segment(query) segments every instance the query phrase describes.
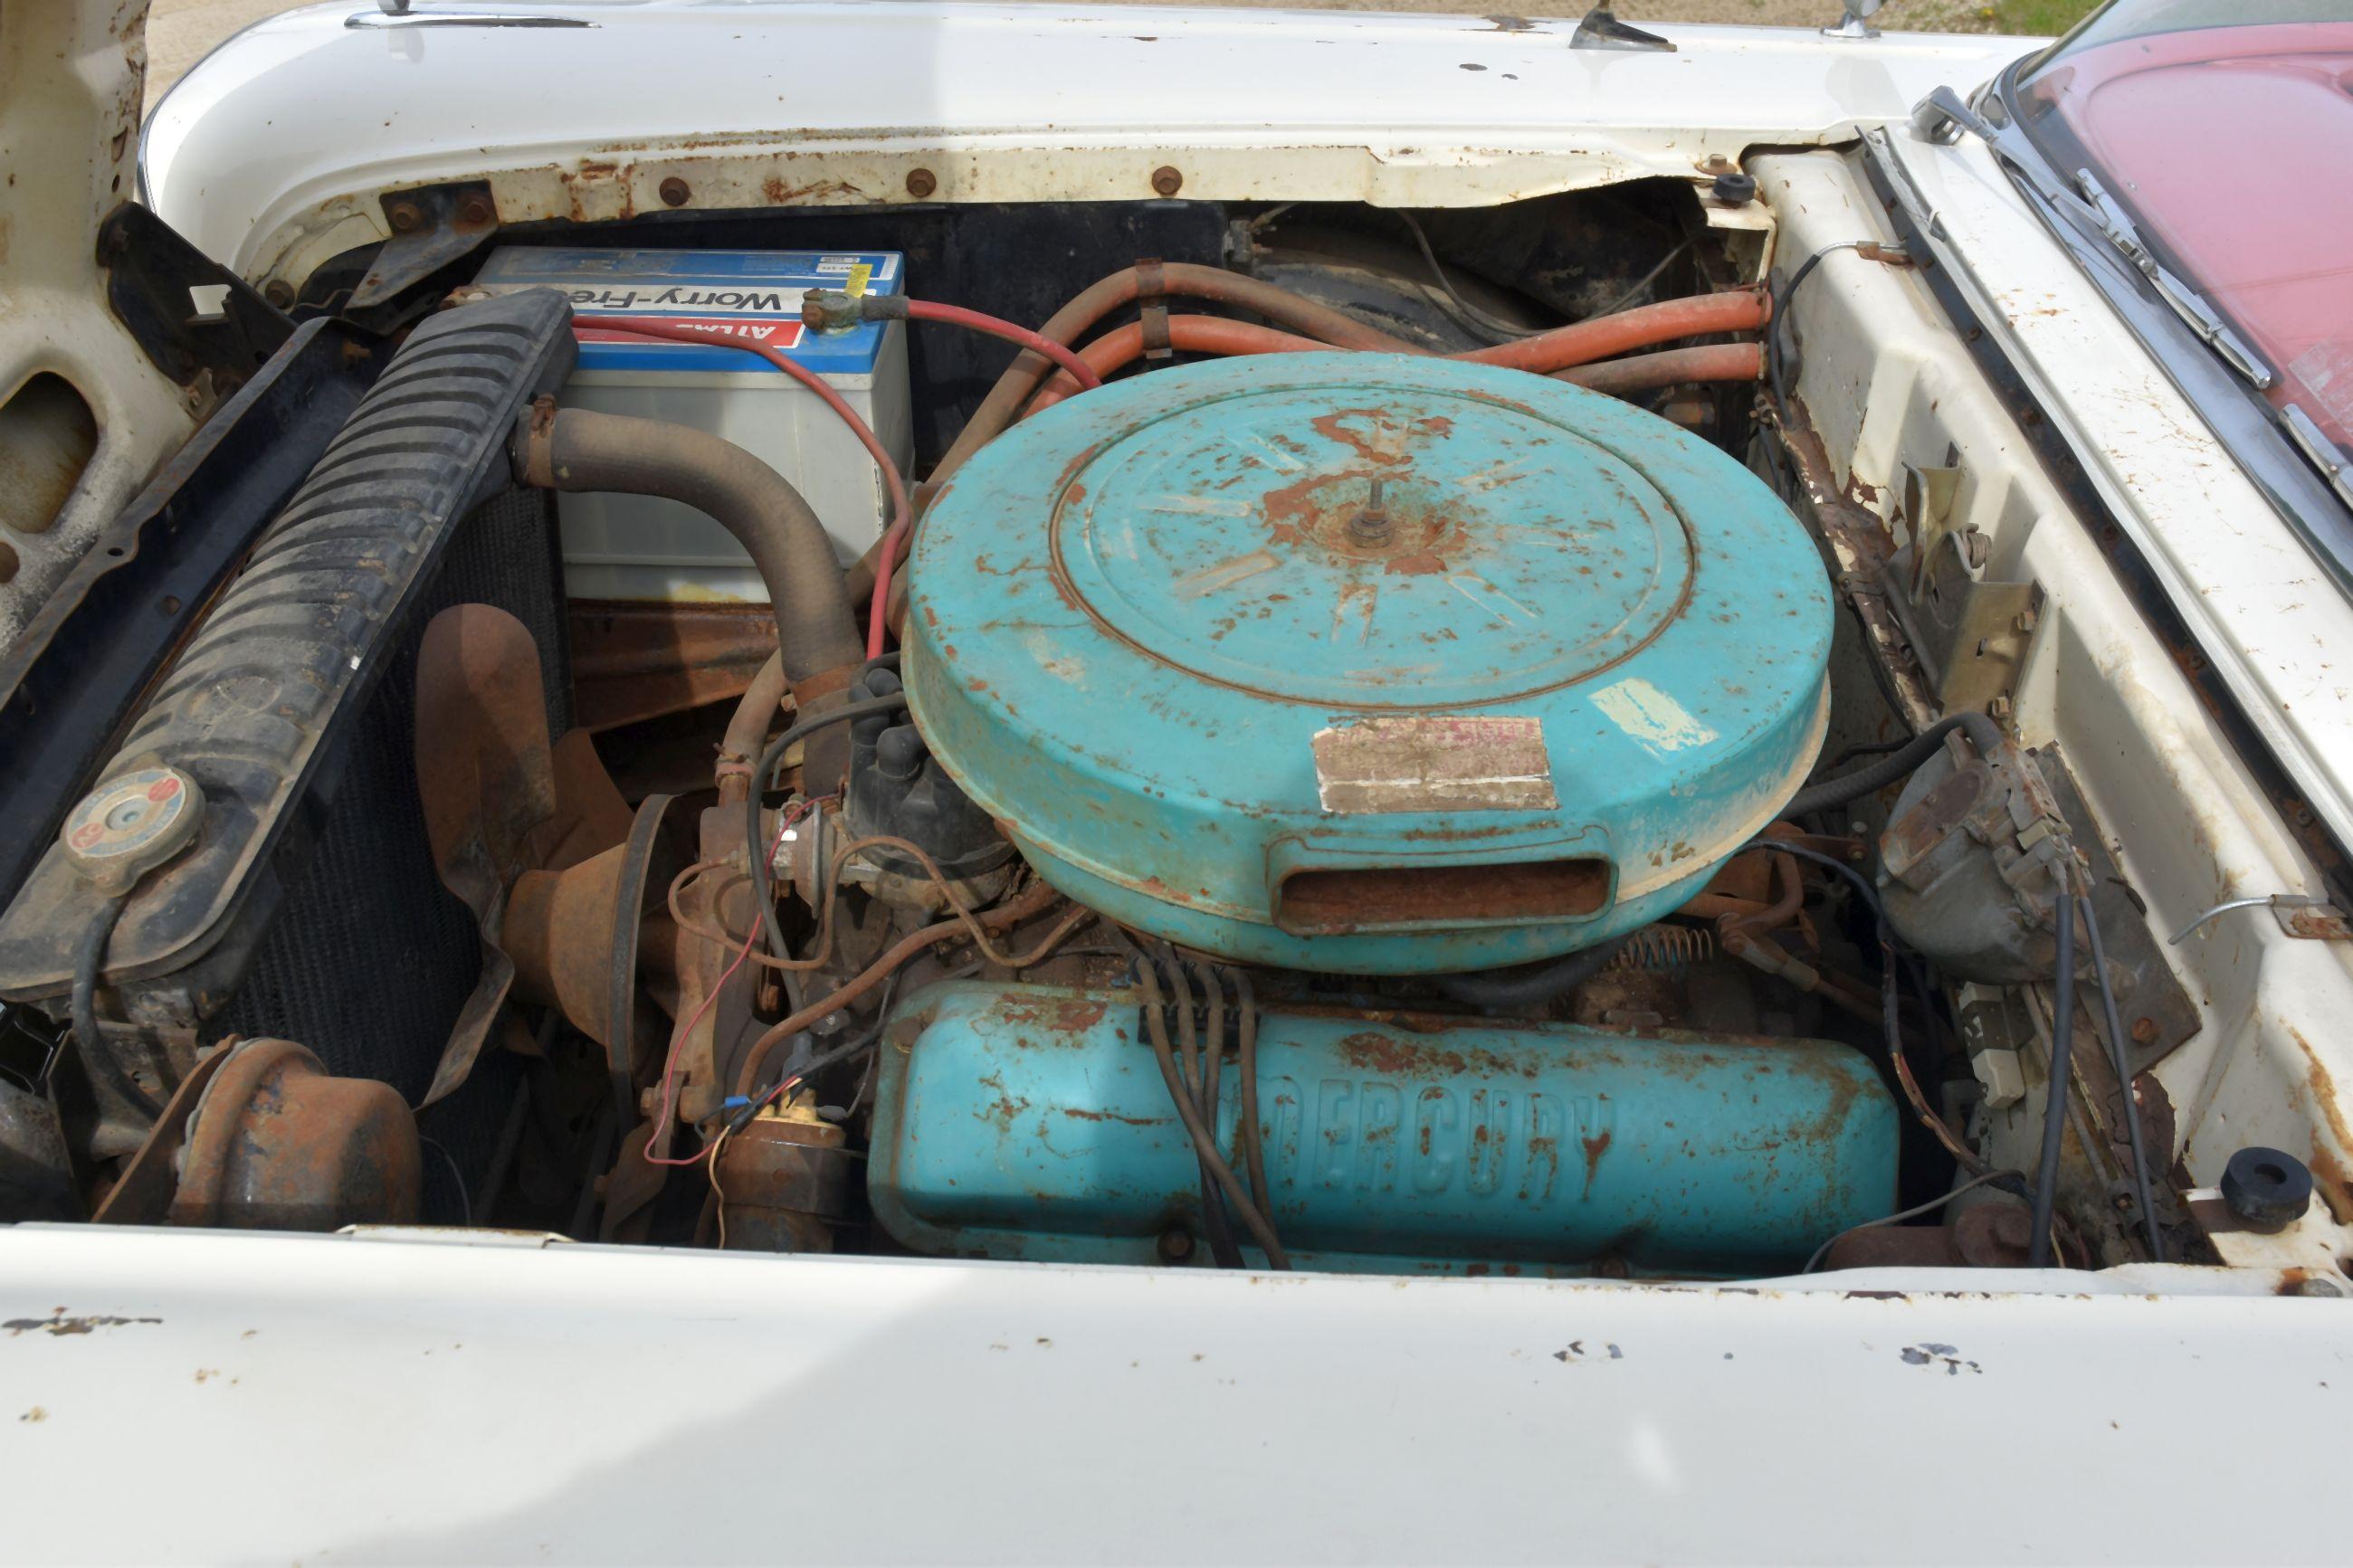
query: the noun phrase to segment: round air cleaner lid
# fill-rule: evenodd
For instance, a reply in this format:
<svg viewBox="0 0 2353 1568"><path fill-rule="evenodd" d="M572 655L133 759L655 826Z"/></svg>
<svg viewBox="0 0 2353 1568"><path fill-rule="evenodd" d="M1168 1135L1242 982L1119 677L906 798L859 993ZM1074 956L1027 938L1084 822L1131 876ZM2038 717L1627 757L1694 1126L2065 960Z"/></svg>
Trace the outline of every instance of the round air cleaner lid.
<svg viewBox="0 0 2353 1568"><path fill-rule="evenodd" d="M915 546L906 676L915 717L939 759L1055 884L1113 917L1195 948L1261 962L1367 973L1459 970L1546 957L1630 930L1676 906L1796 791L1821 738L1831 619L1828 585L1814 550L1774 494L1735 461L1673 426L1610 398L1530 374L1451 361L1363 354L1268 355L1164 370L1068 400L984 447L932 504Z"/></svg>

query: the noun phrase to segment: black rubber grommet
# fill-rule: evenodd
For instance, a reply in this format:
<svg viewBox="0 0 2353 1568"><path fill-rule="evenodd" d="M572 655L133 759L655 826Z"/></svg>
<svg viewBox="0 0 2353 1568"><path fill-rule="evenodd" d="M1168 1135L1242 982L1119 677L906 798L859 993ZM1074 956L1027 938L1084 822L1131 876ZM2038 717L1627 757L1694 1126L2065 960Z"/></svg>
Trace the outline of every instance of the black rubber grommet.
<svg viewBox="0 0 2353 1568"><path fill-rule="evenodd" d="M2251 1145L2235 1152L2228 1161L2220 1184L2221 1194L2232 1214L2251 1228L2268 1233L2283 1229L2304 1215L2313 1194L2313 1179L2307 1167L2294 1156L2274 1149Z"/></svg>
<svg viewBox="0 0 2353 1568"><path fill-rule="evenodd" d="M1746 205L1755 200L1757 187L1755 178L1746 173L1727 172L1715 176L1711 193L1720 202L1733 205Z"/></svg>

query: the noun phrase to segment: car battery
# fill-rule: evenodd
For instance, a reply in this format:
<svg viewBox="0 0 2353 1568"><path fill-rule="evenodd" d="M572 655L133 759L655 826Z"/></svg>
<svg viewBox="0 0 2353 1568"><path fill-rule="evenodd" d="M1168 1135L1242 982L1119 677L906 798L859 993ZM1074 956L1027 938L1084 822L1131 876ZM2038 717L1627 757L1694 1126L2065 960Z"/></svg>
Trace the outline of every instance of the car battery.
<svg viewBox="0 0 2353 1568"><path fill-rule="evenodd" d="M799 319L805 291L849 288L862 274L866 292L902 292L904 258L897 252L696 250L503 247L492 255L475 285L492 293L553 286L572 300L579 362L560 396L565 406L675 422L723 437L756 455L794 485L815 510L845 564L872 545L887 522L887 491L875 465L847 426L809 390L761 356L728 345L730 341L778 348L821 378L866 420L903 472L911 458L912 425L903 322L866 322L846 331L810 332ZM559 510L567 595L575 599L765 602L766 592L743 548L715 521L678 502L658 498L602 494L564 494ZM633 319L711 333L710 346L630 336L614 329Z"/></svg>

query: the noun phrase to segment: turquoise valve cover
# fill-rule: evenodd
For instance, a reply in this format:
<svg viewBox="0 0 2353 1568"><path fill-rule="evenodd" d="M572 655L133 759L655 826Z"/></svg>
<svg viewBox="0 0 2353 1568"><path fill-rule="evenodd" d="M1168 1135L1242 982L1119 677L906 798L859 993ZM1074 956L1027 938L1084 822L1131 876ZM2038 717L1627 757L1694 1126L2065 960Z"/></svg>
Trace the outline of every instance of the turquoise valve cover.
<svg viewBox="0 0 2353 1568"><path fill-rule="evenodd" d="M1814 548L1770 489L1730 458L1665 421L1616 400L1533 374L1435 358L1315 353L1260 356L1162 370L1068 399L989 444L936 497L917 536L904 673L915 719L937 758L1055 886L1122 921L1195 949L1246 961L1357 973L1460 971L1550 957L1631 930L1679 906L1793 795L1815 757L1827 717L1830 588Z"/></svg>
<svg viewBox="0 0 2353 1568"><path fill-rule="evenodd" d="M1890 1212L1896 1186L1897 1111L1870 1060L1849 1047L1817 1040L1631 1035L1566 1025L1266 1011L1258 1028L1258 1105L1263 1158L1278 1234L1301 1267L1401 1271L1479 1266L1577 1274L1600 1263L1644 1275L1733 1275L1793 1269L1831 1236ZM868 1173L875 1219L901 1244L930 1255L1150 1264L1172 1228L1199 1237L1199 1167L1140 1026L1137 992L971 983L938 985L905 1000L885 1038ZM1240 1172L1239 1062L1222 1067L1219 1143Z"/></svg>

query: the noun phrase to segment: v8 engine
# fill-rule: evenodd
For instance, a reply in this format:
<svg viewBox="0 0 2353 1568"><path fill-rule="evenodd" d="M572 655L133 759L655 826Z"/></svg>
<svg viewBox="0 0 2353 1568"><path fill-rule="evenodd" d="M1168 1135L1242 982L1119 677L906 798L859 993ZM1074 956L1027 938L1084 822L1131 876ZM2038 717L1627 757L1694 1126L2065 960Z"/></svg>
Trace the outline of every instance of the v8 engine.
<svg viewBox="0 0 2353 1568"><path fill-rule="evenodd" d="M1770 298L1666 248L1630 281L1694 291L1491 333L1371 261L1118 267L1035 330L923 294L904 252L592 251L515 245L384 340L354 413L178 640L148 627L155 674L0 922L0 994L49 1016L56 1072L0 1101L0 1140L25 1158L24 1211L147 1222L326 1229L360 1221L522 1224L626 1242L1175 1266L1724 1279L1799 1268L1968 1162L1936 981L2044 974L2067 962L2068 826L2039 765L1981 713L1861 750L1891 755L1824 782L1825 738L1873 733L1871 687L1833 694L1831 578L1754 439ZM1946 1261L2012 1262L2028 1248L2021 1194L1980 1180L1924 1240ZM1906 785L1877 865L1858 802ZM997 378L985 397L964 391L974 342Z"/></svg>
<svg viewBox="0 0 2353 1568"><path fill-rule="evenodd" d="M1134 928L1231 960L1368 975L1461 971L1542 959L1624 935L1680 907L1797 792L1828 723L1829 589L1810 548L1775 496L1730 458L1664 421L1596 394L1494 367L1395 356L1279 355L1182 368L1050 409L983 451L934 502L915 566L906 679L913 714L940 759L1054 886Z"/></svg>

